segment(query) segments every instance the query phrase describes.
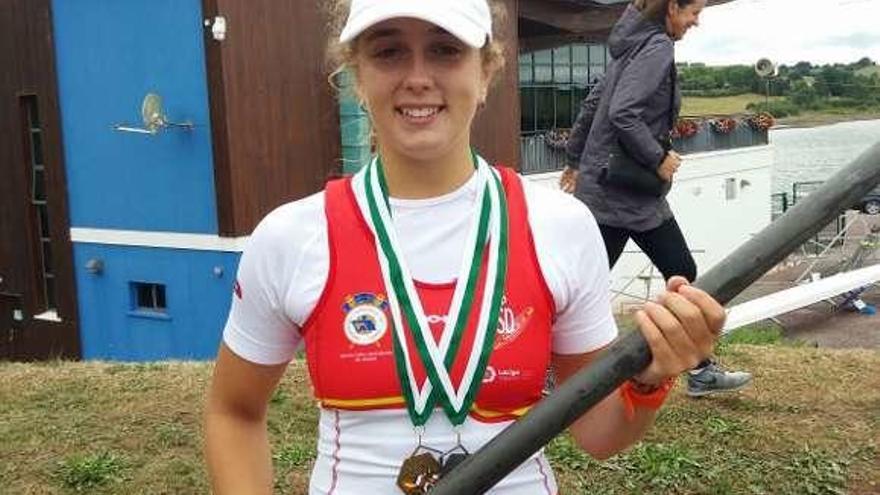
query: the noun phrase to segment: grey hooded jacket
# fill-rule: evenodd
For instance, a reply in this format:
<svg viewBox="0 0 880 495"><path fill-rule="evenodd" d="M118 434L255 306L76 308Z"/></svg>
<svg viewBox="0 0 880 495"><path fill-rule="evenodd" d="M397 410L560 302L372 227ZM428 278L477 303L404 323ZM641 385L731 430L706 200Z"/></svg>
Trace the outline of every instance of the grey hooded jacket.
<svg viewBox="0 0 880 495"><path fill-rule="evenodd" d="M620 188L599 184L601 170L608 165L608 158L612 143L616 140L637 160L647 167L657 169L665 156L665 152L657 139L669 135L671 124L677 117L681 99L674 80L677 76L674 61L674 43L660 24L643 18L640 12L631 3L614 26L608 42L612 59L603 78L585 99L572 130L567 149L568 164L580 170L575 196L589 206L598 223L638 231L654 229L673 216L665 197L646 196Z"/></svg>

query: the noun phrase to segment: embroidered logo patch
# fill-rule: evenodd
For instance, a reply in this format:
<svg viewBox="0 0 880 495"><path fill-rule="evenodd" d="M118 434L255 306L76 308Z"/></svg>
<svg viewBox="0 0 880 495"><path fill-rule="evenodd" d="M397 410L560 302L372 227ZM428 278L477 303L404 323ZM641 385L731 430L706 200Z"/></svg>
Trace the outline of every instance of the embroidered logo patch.
<svg viewBox="0 0 880 495"><path fill-rule="evenodd" d="M347 296L342 308L346 314L343 325L346 336L353 344L365 346L378 342L384 335L388 328L388 320L384 310L388 308L388 303L384 296L370 293L359 293L354 295Z"/></svg>

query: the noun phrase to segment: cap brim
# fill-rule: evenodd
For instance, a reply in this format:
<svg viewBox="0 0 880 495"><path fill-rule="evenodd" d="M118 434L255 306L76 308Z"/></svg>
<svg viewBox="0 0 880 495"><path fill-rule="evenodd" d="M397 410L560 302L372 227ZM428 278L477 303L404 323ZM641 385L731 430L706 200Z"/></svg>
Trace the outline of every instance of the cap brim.
<svg viewBox="0 0 880 495"><path fill-rule="evenodd" d="M489 34L475 23L469 20L465 20L458 22L450 22L449 19L456 17L448 12L438 12L429 6L422 6L419 2L411 0L392 0L379 3L357 14L354 19L349 18L340 36L339 42L346 43L351 41L374 25L393 18L416 18L439 26L466 44L475 48L482 48L486 43Z"/></svg>

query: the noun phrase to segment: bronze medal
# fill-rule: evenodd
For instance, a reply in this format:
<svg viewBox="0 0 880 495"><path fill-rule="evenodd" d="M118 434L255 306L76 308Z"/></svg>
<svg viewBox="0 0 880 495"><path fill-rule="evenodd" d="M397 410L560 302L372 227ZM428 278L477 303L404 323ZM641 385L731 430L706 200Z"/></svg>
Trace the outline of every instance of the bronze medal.
<svg viewBox="0 0 880 495"><path fill-rule="evenodd" d="M412 456L406 459L401 466L397 480L398 487L407 495L422 495L427 493L430 488L432 488L439 476L441 465L434 456L427 452Z"/></svg>

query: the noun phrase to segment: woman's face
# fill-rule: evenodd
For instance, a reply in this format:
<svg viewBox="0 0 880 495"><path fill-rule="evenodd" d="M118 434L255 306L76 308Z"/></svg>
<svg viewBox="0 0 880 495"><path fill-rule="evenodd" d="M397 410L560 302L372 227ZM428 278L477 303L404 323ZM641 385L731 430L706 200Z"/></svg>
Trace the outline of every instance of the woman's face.
<svg viewBox="0 0 880 495"><path fill-rule="evenodd" d="M485 101L489 78L483 66L480 51L467 45L446 31L430 23L410 18L396 18L378 24L363 33L356 41L357 91L369 110L380 147L418 161L438 159L468 147L470 142L470 126L479 103Z"/></svg>
<svg viewBox="0 0 880 495"><path fill-rule="evenodd" d="M681 40L690 28L699 24L699 16L706 5L706 0L695 0L689 4L683 7L679 7L677 0L669 0L668 5L666 22L669 35L676 41Z"/></svg>

